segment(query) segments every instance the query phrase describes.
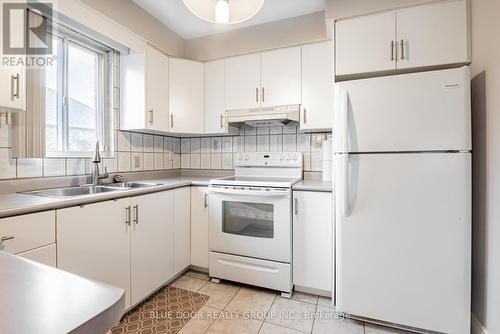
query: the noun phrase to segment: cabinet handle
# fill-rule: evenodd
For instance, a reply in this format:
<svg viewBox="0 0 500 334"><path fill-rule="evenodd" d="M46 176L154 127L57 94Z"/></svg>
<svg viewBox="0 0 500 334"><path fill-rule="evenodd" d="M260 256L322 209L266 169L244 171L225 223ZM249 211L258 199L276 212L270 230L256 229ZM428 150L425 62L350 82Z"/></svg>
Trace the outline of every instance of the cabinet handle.
<svg viewBox="0 0 500 334"><path fill-rule="evenodd" d="M0 242L2 242L14 239L16 237L14 236L10 235L8 236L4 236L0 238Z"/></svg>
<svg viewBox="0 0 500 334"><path fill-rule="evenodd" d="M295 196L294 201L294 214L297 215L298 213L298 200Z"/></svg>
<svg viewBox="0 0 500 334"><path fill-rule="evenodd" d="M150 119L149 123L152 124L153 124L154 118L154 109L150 109L149 111L150 115Z"/></svg>
<svg viewBox="0 0 500 334"><path fill-rule="evenodd" d="M19 81L20 77L19 74L14 75L11 75L11 99L13 102L14 98L19 98L20 96L20 85Z"/></svg>
<svg viewBox="0 0 500 334"><path fill-rule="evenodd" d="M395 52L394 54L395 46L395 42L393 41L392 40L390 45L391 49L391 61L394 61L395 59Z"/></svg>
<svg viewBox="0 0 500 334"><path fill-rule="evenodd" d="M256 88L256 102L259 102L259 90L260 89Z"/></svg>
<svg viewBox="0 0 500 334"><path fill-rule="evenodd" d="M126 209L126 219L125 223L130 226L131 222L131 208L129 205Z"/></svg>
<svg viewBox="0 0 500 334"><path fill-rule="evenodd" d="M208 195L206 192L204 195L204 207L207 208L208 206Z"/></svg>
<svg viewBox="0 0 500 334"><path fill-rule="evenodd" d="M307 109L303 108L303 123L306 124L307 123L306 114L306 110Z"/></svg>
<svg viewBox="0 0 500 334"><path fill-rule="evenodd" d="M173 115L171 112L170 117L170 127L173 128L174 126Z"/></svg>
<svg viewBox="0 0 500 334"><path fill-rule="evenodd" d="M404 60L405 59L404 50L404 41L402 38L400 42L401 48L401 60Z"/></svg>
<svg viewBox="0 0 500 334"><path fill-rule="evenodd" d="M220 127L223 128L224 127L223 124L223 114L221 114L220 117Z"/></svg>
<svg viewBox="0 0 500 334"><path fill-rule="evenodd" d="M138 219L138 205L134 205L133 207L134 213L134 218L133 222L137 225L139 220Z"/></svg>
<svg viewBox="0 0 500 334"><path fill-rule="evenodd" d="M265 102L265 90L263 86L262 89L262 102Z"/></svg>

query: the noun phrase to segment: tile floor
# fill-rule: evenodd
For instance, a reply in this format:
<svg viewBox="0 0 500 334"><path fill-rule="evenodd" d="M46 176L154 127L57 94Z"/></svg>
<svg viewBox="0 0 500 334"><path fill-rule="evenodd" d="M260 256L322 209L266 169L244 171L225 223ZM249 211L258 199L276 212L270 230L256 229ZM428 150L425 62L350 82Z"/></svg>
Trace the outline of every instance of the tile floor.
<svg viewBox="0 0 500 334"><path fill-rule="evenodd" d="M401 334L406 332L383 327L348 319L338 319L329 298L320 297L299 292L295 292L290 299L283 298L275 291L222 281L220 284L210 282L207 274L193 271L188 271L171 284L171 286L209 296L208 300L197 314L183 326L179 334L225 333L258 334L298 334L302 333L355 334Z"/></svg>

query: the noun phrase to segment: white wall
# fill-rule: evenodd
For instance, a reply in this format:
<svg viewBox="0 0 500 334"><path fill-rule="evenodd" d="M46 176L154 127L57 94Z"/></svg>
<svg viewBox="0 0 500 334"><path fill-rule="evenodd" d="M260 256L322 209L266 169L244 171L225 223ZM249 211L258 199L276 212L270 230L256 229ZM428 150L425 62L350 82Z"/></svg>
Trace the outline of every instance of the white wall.
<svg viewBox="0 0 500 334"><path fill-rule="evenodd" d="M500 31L500 0L471 0L472 41L472 99L473 121L473 255L473 282L472 291L473 312L488 334L495 334L500 333L500 41L497 36Z"/></svg>
<svg viewBox="0 0 500 334"><path fill-rule="evenodd" d="M189 40L185 42L185 54L187 58L201 60L208 60L269 49L305 43L313 41L318 41L327 39L324 11L311 14L264 24L225 32Z"/></svg>
<svg viewBox="0 0 500 334"><path fill-rule="evenodd" d="M124 27L135 33L153 45L169 55L180 57L184 56L184 40L178 35L151 15L138 6L130 0L81 0L86 4L112 19Z"/></svg>

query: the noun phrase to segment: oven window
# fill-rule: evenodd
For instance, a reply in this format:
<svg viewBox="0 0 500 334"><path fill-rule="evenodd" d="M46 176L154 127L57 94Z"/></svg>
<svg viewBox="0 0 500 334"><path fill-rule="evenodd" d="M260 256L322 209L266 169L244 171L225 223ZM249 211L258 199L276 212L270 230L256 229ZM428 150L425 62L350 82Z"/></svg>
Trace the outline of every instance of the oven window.
<svg viewBox="0 0 500 334"><path fill-rule="evenodd" d="M222 229L224 233L246 236L264 238L273 238L274 234L274 209L272 204L268 204L241 202L222 201L222 208L223 212L222 217Z"/></svg>

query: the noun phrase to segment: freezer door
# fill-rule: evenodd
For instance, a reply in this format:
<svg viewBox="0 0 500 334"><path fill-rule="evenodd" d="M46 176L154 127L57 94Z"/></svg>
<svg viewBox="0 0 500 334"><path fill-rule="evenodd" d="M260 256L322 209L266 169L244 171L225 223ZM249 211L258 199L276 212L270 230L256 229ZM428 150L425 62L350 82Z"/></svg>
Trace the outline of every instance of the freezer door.
<svg viewBox="0 0 500 334"><path fill-rule="evenodd" d="M470 263L471 241L471 157L469 153L449 153L405 154L364 154L335 156L336 171L336 264L337 268L336 293L338 311L354 315L438 332L460 334L470 333ZM346 173L344 165L349 167Z"/></svg>
<svg viewBox="0 0 500 334"><path fill-rule="evenodd" d="M335 85L336 94L335 127L334 133L336 133L335 152L378 152L470 150L471 146L470 80L468 66L456 69L442 70L341 82Z"/></svg>

